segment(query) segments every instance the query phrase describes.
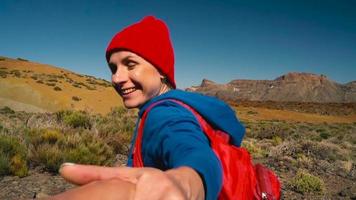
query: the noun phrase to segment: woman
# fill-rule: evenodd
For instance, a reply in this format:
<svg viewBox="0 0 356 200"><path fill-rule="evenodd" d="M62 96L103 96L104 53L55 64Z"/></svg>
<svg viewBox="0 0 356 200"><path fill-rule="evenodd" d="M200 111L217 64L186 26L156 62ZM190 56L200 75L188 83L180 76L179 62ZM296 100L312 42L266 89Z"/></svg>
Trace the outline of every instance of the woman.
<svg viewBox="0 0 356 200"><path fill-rule="evenodd" d="M61 175L70 182L83 186L59 195L55 198L78 199L98 198L103 199L117 198L128 199L216 199L222 186L222 173L221 164L209 145L209 141L202 131L198 121L190 111L175 102L169 101L164 101L151 109L145 122L142 141L142 156L145 168L133 168L133 148L131 148L128 161L128 167L111 168L68 164L64 164L60 171ZM124 106L128 108L140 108L139 119L149 107L156 102L166 99L176 99L189 105L197 111L210 123L215 127L223 130L231 135L234 144L240 145L244 132L244 128L237 120L231 109L224 103L214 98L192 93L177 90L174 75L174 55L168 29L164 22L152 16L148 16L141 21L126 28L114 36L106 51L106 58L112 74L112 82L114 87L123 100ZM137 133L136 129L132 144L135 143Z"/></svg>

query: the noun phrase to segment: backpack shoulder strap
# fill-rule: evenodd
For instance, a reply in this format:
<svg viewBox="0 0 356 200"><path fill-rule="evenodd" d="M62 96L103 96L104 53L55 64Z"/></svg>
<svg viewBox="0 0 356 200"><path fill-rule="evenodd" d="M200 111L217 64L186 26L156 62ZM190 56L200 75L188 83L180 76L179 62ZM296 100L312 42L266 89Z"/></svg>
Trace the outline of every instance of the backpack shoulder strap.
<svg viewBox="0 0 356 200"><path fill-rule="evenodd" d="M143 114L139 123L139 125L135 143L134 145L133 154L133 166L136 167L142 167L144 166L142 156L142 145L143 131L145 123L147 116L151 109L160 104L169 101L174 102L180 105L188 110L194 115L198 122L201 127L202 130L208 138L210 142L215 140L215 137L219 137L224 139L225 143L229 141L229 136L226 134L222 132L215 132L213 128L206 121L201 115L190 106L179 100L175 99L163 99L152 104L147 108Z"/></svg>

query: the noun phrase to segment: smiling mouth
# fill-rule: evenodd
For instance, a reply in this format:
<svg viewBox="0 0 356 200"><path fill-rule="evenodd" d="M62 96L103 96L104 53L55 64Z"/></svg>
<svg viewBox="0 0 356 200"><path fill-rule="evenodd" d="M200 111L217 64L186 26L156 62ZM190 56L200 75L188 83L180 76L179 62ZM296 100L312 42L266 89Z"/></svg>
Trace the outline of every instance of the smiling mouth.
<svg viewBox="0 0 356 200"><path fill-rule="evenodd" d="M127 95L137 90L136 89L135 87L131 87L129 88L121 89L120 94L123 95Z"/></svg>

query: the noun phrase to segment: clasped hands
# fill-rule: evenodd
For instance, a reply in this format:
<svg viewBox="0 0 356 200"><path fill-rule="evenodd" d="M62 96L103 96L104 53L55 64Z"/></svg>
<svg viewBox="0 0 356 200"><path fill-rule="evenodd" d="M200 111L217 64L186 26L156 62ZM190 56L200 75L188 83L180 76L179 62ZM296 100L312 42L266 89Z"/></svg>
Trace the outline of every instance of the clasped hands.
<svg viewBox="0 0 356 200"><path fill-rule="evenodd" d="M49 198L51 200L93 200L91 199L109 200L113 199L118 200L162 200L204 199L204 187L201 179L198 173L190 167L181 167L164 171L158 169L145 167L143 168L119 167L104 167L88 165L84 165L65 163L60 170L60 174L67 181L80 186Z"/></svg>

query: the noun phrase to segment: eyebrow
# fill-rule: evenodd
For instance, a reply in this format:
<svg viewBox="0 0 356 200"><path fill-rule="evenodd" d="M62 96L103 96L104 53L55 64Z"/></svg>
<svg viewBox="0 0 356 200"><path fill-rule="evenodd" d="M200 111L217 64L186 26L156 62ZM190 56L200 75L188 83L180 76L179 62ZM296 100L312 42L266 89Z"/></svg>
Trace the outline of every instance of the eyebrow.
<svg viewBox="0 0 356 200"><path fill-rule="evenodd" d="M135 57L130 55L128 56L127 56L121 60L123 61L121 62L126 62L132 58L136 59L135 58ZM134 59L133 61L135 61Z"/></svg>
<svg viewBox="0 0 356 200"><path fill-rule="evenodd" d="M129 59L134 58L136 57L129 55L125 57L120 61L123 62L127 62ZM116 64L112 62L107 63L110 65L115 65L116 67Z"/></svg>

